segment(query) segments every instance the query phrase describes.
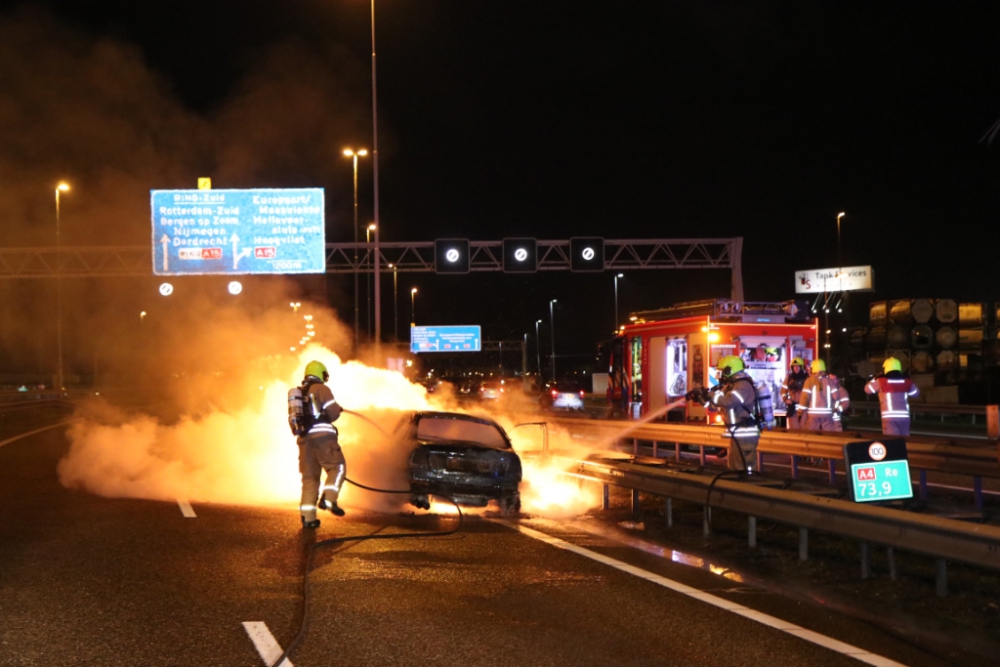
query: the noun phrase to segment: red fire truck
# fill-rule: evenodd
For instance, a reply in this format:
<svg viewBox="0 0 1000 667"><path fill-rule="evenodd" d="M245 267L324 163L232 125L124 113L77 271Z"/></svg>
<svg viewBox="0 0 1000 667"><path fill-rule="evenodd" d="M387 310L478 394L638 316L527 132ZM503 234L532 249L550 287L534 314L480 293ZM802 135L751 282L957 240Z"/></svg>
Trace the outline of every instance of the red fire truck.
<svg viewBox="0 0 1000 667"><path fill-rule="evenodd" d="M681 400L688 391L700 387L713 387L718 381L713 372L720 358L735 354L743 359L748 373L756 383L764 382L771 388L776 416L784 416L784 404L779 399L779 390L789 370L790 359L803 357L807 368L812 360L818 358L819 340L818 320L812 317L807 303L797 302L764 303L712 300L682 304L658 310L632 313L630 325L624 326L609 355L610 376L629 397L629 407L633 417L645 416L663 409L666 405ZM709 418L702 405L689 403L668 411L667 421L701 421Z"/></svg>

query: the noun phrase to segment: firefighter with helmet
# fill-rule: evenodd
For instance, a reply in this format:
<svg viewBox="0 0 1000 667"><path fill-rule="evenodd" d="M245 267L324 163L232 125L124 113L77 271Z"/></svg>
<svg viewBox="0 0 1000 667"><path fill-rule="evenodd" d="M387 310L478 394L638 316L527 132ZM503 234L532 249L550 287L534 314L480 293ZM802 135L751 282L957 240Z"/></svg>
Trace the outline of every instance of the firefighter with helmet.
<svg viewBox="0 0 1000 667"><path fill-rule="evenodd" d="M758 393L751 378L745 371L745 365L740 357L732 355L721 358L716 367L720 374L718 387L709 395L708 402L715 405L721 410L723 421L727 431L726 435L731 442L727 465L731 469L750 471L757 468L756 453L760 435L757 411Z"/></svg>
<svg viewBox="0 0 1000 667"><path fill-rule="evenodd" d="M878 394L880 405L883 434L906 436L910 435L910 423L909 400L920 394L919 388L911 380L903 375L901 362L892 356L883 361L883 374L873 378L865 385L865 392L869 394Z"/></svg>
<svg viewBox="0 0 1000 667"><path fill-rule="evenodd" d="M812 373L803 386L799 399L798 412L804 430L821 431L842 431L840 416L851 404L847 391L841 386L838 377L827 372L826 365L822 359L815 359L811 365Z"/></svg>
<svg viewBox="0 0 1000 667"><path fill-rule="evenodd" d="M321 524L317 516L317 508L329 510L337 517L345 514L338 504L338 498L346 473L346 462L339 444L337 428L333 424L339 417L343 409L336 401L330 388L325 384L329 379L329 374L324 364L314 360L306 365L302 385L289 390L289 419L299 447L299 467L302 478L302 489L300 511L303 528L316 528ZM326 475L325 484L320 488L321 476L324 471Z"/></svg>
<svg viewBox="0 0 1000 667"><path fill-rule="evenodd" d="M790 372L786 377L780 389L780 396L785 406L786 414L786 424L787 430L797 430L803 428L797 412L802 389L808 376L804 360L800 357L796 357L791 360L790 367Z"/></svg>

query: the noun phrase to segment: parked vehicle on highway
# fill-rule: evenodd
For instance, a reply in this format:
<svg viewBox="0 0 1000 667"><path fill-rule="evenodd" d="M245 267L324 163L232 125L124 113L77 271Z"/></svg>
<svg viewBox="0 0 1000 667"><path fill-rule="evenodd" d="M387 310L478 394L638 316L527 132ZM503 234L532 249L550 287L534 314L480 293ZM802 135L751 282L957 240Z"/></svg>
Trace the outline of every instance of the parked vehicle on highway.
<svg viewBox="0 0 1000 667"><path fill-rule="evenodd" d="M393 435L394 440L402 446L413 446L409 459L409 469L411 494L410 503L417 507L429 509L431 495L447 496L462 506L485 507L493 500L504 515L520 510L519 484L522 474L521 461L503 428L492 419L453 412L418 411L409 413L400 421Z"/></svg>
<svg viewBox="0 0 1000 667"><path fill-rule="evenodd" d="M539 396L540 406L543 410L563 410L584 411L584 397L585 393L582 387L576 382L560 381L562 382L548 382Z"/></svg>
<svg viewBox="0 0 1000 667"><path fill-rule="evenodd" d="M494 401L505 398L507 387L504 380L487 380L480 383L478 393L479 400Z"/></svg>

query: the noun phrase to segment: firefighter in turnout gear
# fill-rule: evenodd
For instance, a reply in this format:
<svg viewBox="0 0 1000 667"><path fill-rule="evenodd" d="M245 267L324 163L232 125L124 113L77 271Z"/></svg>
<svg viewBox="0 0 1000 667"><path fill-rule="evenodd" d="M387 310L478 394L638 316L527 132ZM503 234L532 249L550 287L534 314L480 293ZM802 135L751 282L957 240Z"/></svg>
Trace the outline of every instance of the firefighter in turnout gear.
<svg viewBox="0 0 1000 667"><path fill-rule="evenodd" d="M721 410L724 424L727 430L726 436L731 442L727 465L731 469L750 471L757 468L756 453L760 435L757 411L757 392L752 379L745 371L744 362L737 356L726 356L719 360L717 367L720 374L720 385L709 395L709 401Z"/></svg>
<svg viewBox="0 0 1000 667"><path fill-rule="evenodd" d="M821 358L813 361L811 366L812 374L805 382L801 391L798 408L799 415L802 420L803 430L826 431L842 431L840 416L850 405L849 395L841 386L837 377L827 372L825 363Z"/></svg>
<svg viewBox="0 0 1000 667"><path fill-rule="evenodd" d="M333 424L342 412L326 382L330 378L325 365L318 361L311 361L306 367L302 385L289 390L289 421L299 447L299 467L302 478L302 489L300 511L303 528L317 528L320 524L317 515L317 508L330 510L335 516L343 516L344 512L338 505L338 498L346 473L346 462L339 445L337 428ZM321 476L325 470L326 476L325 484L320 488Z"/></svg>
<svg viewBox="0 0 1000 667"><path fill-rule="evenodd" d="M804 360L800 357L794 357L790 364L790 372L786 377L780 389L780 396L785 406L787 430L797 430L802 428L801 421L797 413L801 392L808 375L805 368Z"/></svg>
<svg viewBox="0 0 1000 667"><path fill-rule="evenodd" d="M880 405L883 434L906 436L910 435L910 423L909 400L919 395L919 389L910 379L903 376L901 362L893 357L888 357L883 364L883 375L872 378L865 386L865 392L869 394L878 394Z"/></svg>

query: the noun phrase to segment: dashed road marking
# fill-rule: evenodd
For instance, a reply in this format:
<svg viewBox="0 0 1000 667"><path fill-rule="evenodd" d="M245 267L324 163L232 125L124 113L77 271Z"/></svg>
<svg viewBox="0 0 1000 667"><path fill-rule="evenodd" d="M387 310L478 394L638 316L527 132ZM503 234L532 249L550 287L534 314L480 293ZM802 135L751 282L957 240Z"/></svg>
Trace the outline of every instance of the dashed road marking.
<svg viewBox="0 0 1000 667"><path fill-rule="evenodd" d="M283 650L272 635L264 622L242 622L245 630L252 641L265 664L270 667L282 654ZM274 667L293 667L291 661L286 658L281 664Z"/></svg>
<svg viewBox="0 0 1000 667"><path fill-rule="evenodd" d="M196 515L191 505L187 500L179 498L177 502L180 508L182 513L185 518L196 518Z"/></svg>
<svg viewBox="0 0 1000 667"><path fill-rule="evenodd" d="M28 432L0 441L0 447L10 443L29 436L55 428L69 424L72 420L65 421Z"/></svg>
<svg viewBox="0 0 1000 667"><path fill-rule="evenodd" d="M530 528L513 524L504 524L515 528L523 534L551 545L577 554L641 578L679 593L763 624L801 639L876 667L905 667L905 665L775 617L710 594L660 575L655 574L621 561L573 544Z"/></svg>

